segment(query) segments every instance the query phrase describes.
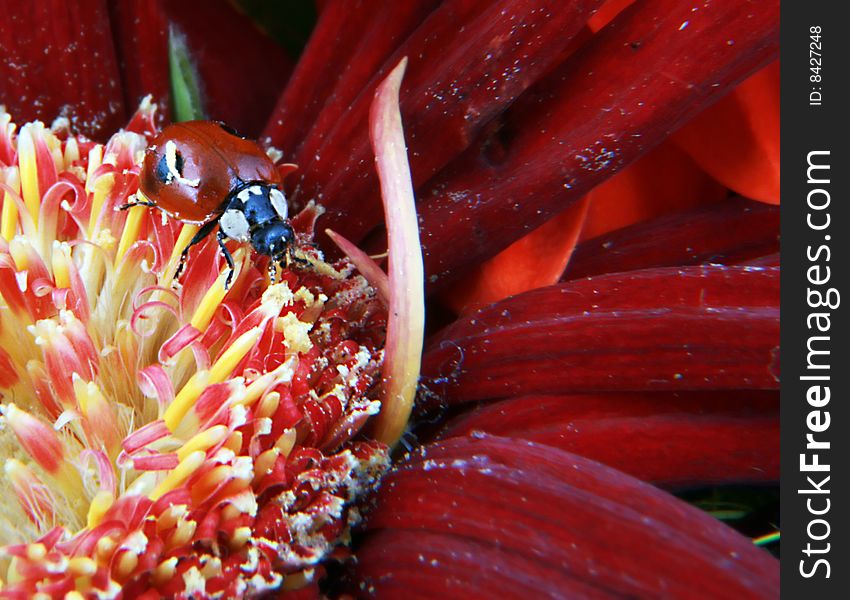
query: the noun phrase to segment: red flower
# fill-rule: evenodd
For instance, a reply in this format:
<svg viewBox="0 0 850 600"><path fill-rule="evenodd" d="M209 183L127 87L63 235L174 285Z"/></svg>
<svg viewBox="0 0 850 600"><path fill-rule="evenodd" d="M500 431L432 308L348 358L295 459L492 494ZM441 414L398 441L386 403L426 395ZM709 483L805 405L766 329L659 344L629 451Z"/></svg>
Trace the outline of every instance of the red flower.
<svg viewBox="0 0 850 600"><path fill-rule="evenodd" d="M7 474L20 523L7 540L8 580L57 594L77 589L238 594L247 581L314 593L367 595L763 597L778 594L778 563L744 537L659 488L778 480L778 210L778 198L776 94L778 3L726 1L695 7L670 0L598 3L407 1L375 10L365 2L324 2L315 30L289 80L287 62L256 31L247 36L227 3L197 3L193 13L164 2L122 3L106 15L100 3L82 3L65 29L60 3L40 2L0 26L5 57L0 99L15 118L53 119L63 105L73 130L103 139L129 117L142 89L165 98L167 22L183 23L206 83L208 110L266 141L299 167L287 192L309 236L313 199L328 210L318 223L378 254L386 248L380 190L368 132L373 91L404 55L410 60L399 96L424 253L429 326L415 418L418 445L384 477L349 556L332 548L364 507L347 502L378 480L381 452L366 432L338 451L334 423L363 423L379 364L368 359L383 347L383 312L373 291L357 277L287 281L292 303L267 286L249 254L240 254L241 275L227 299L216 292L215 248L205 246L190 265L176 306L169 291L144 288L166 283L179 231L144 212L99 212L134 191L138 154L153 126L147 108L105 147L31 125L16 136L0 119L4 191L0 283L3 299L0 366L6 420ZM139 475L138 494L126 494L113 466L129 460ZM242 457L268 469L273 485L247 479ZM280 386L255 398L234 374ZM318 291L353 295L353 303L330 311ZM227 21L239 39L185 27ZM353 260L378 289L383 275L349 247ZM328 402L342 373L350 402ZM262 131L263 101L283 89ZM315 326L325 317L332 336L318 345ZM50 587L60 566L76 577ZM390 226L390 268L399 255ZM244 407L241 421L218 405ZM240 63L265 74L240 77ZM245 509L244 489L254 496L257 509ZM305 513L311 515L309 534L297 526ZM320 362L322 376L305 374Z"/></svg>

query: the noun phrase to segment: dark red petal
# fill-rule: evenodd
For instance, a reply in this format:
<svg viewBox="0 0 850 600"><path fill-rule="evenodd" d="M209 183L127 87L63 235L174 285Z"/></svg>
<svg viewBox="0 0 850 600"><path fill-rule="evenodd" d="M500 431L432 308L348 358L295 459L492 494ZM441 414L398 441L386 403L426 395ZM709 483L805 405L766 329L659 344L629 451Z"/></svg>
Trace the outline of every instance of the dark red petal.
<svg viewBox="0 0 850 600"><path fill-rule="evenodd" d="M425 448L386 477L378 494L377 505L367 520L367 535L358 549L353 581L372 596L385 597L407 585L407 596L425 598L453 596L526 598L535 597L582 597L769 598L778 595L778 562L750 541L701 511L653 487L607 467L560 450L506 438L484 436L479 439L457 438Z"/></svg>
<svg viewBox="0 0 850 600"><path fill-rule="evenodd" d="M427 344L422 370L426 386L450 403L535 394L611 391L741 389L777 389L779 372L779 268L701 266L643 270L590 278L543 288L509 298L453 323Z"/></svg>
<svg viewBox="0 0 850 600"><path fill-rule="evenodd" d="M126 116L111 28L104 0L82 0L78 2L67 2L63 0L42 0L30 2L0 0L0 46L3 56L0 62L0 100L18 123L39 119L49 123L62 114L70 117L73 130L95 138L104 139L123 124Z"/></svg>
<svg viewBox="0 0 850 600"><path fill-rule="evenodd" d="M577 246L564 275L564 279L573 279L606 273L655 267L709 263L732 264L778 252L779 248L779 208L735 197L728 202L704 208L698 208L636 224L584 242Z"/></svg>
<svg viewBox="0 0 850 600"><path fill-rule="evenodd" d="M206 111L210 119L222 120L246 136L257 137L263 129L267 116L271 111L292 70L292 62L281 48L263 32L247 17L225 0L164 0L168 15L185 35L202 83Z"/></svg>
<svg viewBox="0 0 850 600"><path fill-rule="evenodd" d="M555 447L598 461L642 480L669 487L774 481L779 481L779 400L777 392L754 392L733 391L717 393L630 393L553 396L526 396L493 403L450 421L441 434L442 438L458 437L477 431L522 439Z"/></svg>
<svg viewBox="0 0 850 600"><path fill-rule="evenodd" d="M728 96L704 112L674 135L673 140L683 148L713 177L738 193L756 200L778 204L780 199L780 176L779 163L780 141L780 70L778 61L747 79Z"/></svg>
<svg viewBox="0 0 850 600"><path fill-rule="evenodd" d="M132 113L147 94L152 94L155 100L160 106L160 115L167 115L170 95L168 47L168 21L163 8L161 0L126 0L118 2L110 2L109 7L111 20L119 62L125 105Z"/></svg>
<svg viewBox="0 0 850 600"><path fill-rule="evenodd" d="M386 60L398 46L437 4L437 0L412 0L390 3L376 11L374 6L363 0L336 0L323 10L308 44L292 77L269 120L264 133L270 144L283 150L286 156L291 158L308 133L312 132L315 143L321 144L323 138ZM303 152L298 160L304 160Z"/></svg>
<svg viewBox="0 0 850 600"><path fill-rule="evenodd" d="M386 62L384 69L392 68L403 55L410 60L402 92L401 105L414 185L420 184L468 146L478 133L530 85L552 66L570 40L581 28L599 0L585 0L569 3L558 0L502 0L498 2L476 0L466 3L444 2ZM329 212L326 218L330 227L356 242L381 221L381 212L372 160L366 132L366 115L373 87L384 74L380 72L375 75L348 112L339 118L330 132L324 131L329 122L315 129L294 160L303 166L300 192L305 198L318 197Z"/></svg>
<svg viewBox="0 0 850 600"><path fill-rule="evenodd" d="M710 3L693 12L692 5L675 0L651 0L630 6L594 37L589 44L520 98L506 115L500 134L479 149L472 148L427 185L428 192L419 201L429 283L434 288L497 252L566 207L597 184L662 141L674 129L724 94L731 86L778 55L778 2L734 1ZM492 150L501 144L500 154Z"/></svg>

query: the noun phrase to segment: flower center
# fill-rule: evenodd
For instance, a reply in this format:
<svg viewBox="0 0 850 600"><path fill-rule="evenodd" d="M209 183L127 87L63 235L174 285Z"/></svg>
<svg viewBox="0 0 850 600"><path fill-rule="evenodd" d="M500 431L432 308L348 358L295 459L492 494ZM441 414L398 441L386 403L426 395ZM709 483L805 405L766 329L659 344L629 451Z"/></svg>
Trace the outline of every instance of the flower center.
<svg viewBox="0 0 850 600"><path fill-rule="evenodd" d="M272 286L264 260L242 245L233 252L236 272L231 287L214 239L194 249L177 290L172 287L181 252L199 230L142 206L117 211L137 190L141 157L152 130L153 106L144 104L126 132L118 133L104 146L29 123L15 136L11 119L0 110L0 198L0 390L4 425L0 437L8 485L0 493L0 573L10 591L129 593L154 589L160 594L241 596L310 579L314 566L334 548L359 518L354 502L373 487L389 463L384 444L353 440L371 414L377 414L388 310L375 291L347 260L329 263L308 243L319 210L311 205L292 220L304 265L283 269Z"/></svg>

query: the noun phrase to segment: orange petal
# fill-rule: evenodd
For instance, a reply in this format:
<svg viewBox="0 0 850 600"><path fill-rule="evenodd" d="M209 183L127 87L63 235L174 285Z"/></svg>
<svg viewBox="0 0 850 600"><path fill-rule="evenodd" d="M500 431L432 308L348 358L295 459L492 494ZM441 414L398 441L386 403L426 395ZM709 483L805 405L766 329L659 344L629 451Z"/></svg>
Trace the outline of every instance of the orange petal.
<svg viewBox="0 0 850 600"><path fill-rule="evenodd" d="M776 61L747 79L727 96L701 114L671 137L682 148L707 172L724 185L749 198L778 205L780 198L779 90L780 86L780 62Z"/></svg>
<svg viewBox="0 0 850 600"><path fill-rule="evenodd" d="M607 0L587 22L587 27L594 33L598 31L612 20L623 10L632 4L635 0Z"/></svg>
<svg viewBox="0 0 850 600"><path fill-rule="evenodd" d="M444 296L447 305L459 313L466 312L528 290L553 284L560 278L573 251L584 222L588 204L586 197L570 207L478 267L457 286Z"/></svg>
<svg viewBox="0 0 850 600"><path fill-rule="evenodd" d="M665 143L602 184L593 189L588 196L590 203L581 239L589 239L643 220L688 208L720 201L727 196L727 190L702 171L684 152L671 143Z"/></svg>

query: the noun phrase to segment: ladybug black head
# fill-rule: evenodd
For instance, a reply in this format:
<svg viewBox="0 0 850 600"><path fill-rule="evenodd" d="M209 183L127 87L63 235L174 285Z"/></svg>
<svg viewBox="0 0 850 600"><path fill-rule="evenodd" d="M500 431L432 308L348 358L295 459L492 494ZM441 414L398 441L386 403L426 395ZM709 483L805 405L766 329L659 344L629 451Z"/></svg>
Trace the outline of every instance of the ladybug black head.
<svg viewBox="0 0 850 600"><path fill-rule="evenodd" d="M278 260L283 257L289 245L294 239L294 232L291 226L287 223L281 220L275 220L267 223L251 233L251 245L260 254L271 256L273 259Z"/></svg>

